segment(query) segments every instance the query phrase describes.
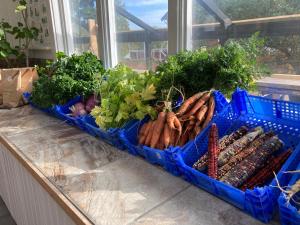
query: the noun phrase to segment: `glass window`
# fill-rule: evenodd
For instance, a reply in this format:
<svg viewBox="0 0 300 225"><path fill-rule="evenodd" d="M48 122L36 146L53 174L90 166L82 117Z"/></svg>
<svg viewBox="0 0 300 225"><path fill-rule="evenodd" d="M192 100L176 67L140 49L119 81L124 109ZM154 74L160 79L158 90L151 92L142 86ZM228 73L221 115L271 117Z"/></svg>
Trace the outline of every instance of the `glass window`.
<svg viewBox="0 0 300 225"><path fill-rule="evenodd" d="M296 74L300 75L300 29L299 25L300 21L300 0L214 0L216 7L210 4L204 5L203 1L193 0L193 8L192 12L193 16L193 29L192 42L193 50L203 46L208 47L223 43L229 39L240 39L249 37L256 32L259 32L260 36L265 38L265 55L260 60L268 66L273 74ZM226 21L231 21L231 25L227 27L223 25Z"/></svg>
<svg viewBox="0 0 300 225"><path fill-rule="evenodd" d="M70 11L72 29L72 33L74 49L74 53L81 53L85 51L90 51L94 53L94 54L98 56L97 34L96 13L96 0L68 0Z"/></svg>
<svg viewBox="0 0 300 225"><path fill-rule="evenodd" d="M123 63L135 69L142 70L153 68L155 68L158 62L166 58L168 46L167 29L168 27L167 22L168 0L143 0L139 1L133 0L115 0L115 14L117 49L118 62Z"/></svg>

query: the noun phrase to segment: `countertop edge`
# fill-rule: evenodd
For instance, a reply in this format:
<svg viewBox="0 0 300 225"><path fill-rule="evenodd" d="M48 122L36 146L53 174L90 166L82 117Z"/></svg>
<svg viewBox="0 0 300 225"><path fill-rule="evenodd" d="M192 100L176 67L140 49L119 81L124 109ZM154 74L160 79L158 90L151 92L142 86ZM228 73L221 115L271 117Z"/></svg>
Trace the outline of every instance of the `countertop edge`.
<svg viewBox="0 0 300 225"><path fill-rule="evenodd" d="M65 197L48 179L44 174L42 174L40 170L24 156L23 155L16 146L9 141L4 135L0 133L0 143L5 146L7 150L9 150L15 158L19 161L44 189L45 189L58 205L62 207L62 208L66 213L76 224L81 225L92 225L93 223L77 208L70 202L70 200Z"/></svg>

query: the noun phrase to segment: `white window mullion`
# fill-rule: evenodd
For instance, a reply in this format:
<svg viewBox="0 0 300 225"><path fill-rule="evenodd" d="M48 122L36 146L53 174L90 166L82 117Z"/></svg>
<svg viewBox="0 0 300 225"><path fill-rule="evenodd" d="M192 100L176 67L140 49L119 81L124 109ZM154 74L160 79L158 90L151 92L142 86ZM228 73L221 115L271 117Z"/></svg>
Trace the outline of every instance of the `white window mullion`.
<svg viewBox="0 0 300 225"><path fill-rule="evenodd" d="M62 6L63 8L62 10L63 14L62 14L64 18L64 22L66 35L67 47L67 54L70 54L68 55L75 53L74 42L73 36L71 12L70 5L68 0L64 0L60 2L62 2Z"/></svg>
<svg viewBox="0 0 300 225"><path fill-rule="evenodd" d="M55 0L51 0L49 1L50 5L51 15L54 37L55 52L56 51L62 51L66 53L66 54L70 54L74 52L74 46L72 32L71 17L69 4L67 0L63 0L59 1Z"/></svg>
<svg viewBox="0 0 300 225"><path fill-rule="evenodd" d="M98 43L99 55L100 57L103 61L106 68L113 67L117 64L117 54L116 39L115 20L115 16L114 1L112 0L98 0L96 1L97 7L97 11L98 33Z"/></svg>
<svg viewBox="0 0 300 225"><path fill-rule="evenodd" d="M185 50L190 50L191 48L192 23L192 0L168 0L168 35L169 39L168 48L168 54L175 54L178 52Z"/></svg>

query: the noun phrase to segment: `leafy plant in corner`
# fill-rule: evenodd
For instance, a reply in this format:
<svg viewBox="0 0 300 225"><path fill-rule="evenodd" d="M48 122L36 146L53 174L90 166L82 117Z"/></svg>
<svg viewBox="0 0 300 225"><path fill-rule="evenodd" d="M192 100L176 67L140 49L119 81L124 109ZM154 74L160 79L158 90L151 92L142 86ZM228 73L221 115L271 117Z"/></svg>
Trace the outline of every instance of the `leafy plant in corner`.
<svg viewBox="0 0 300 225"><path fill-rule="evenodd" d="M0 59L5 61L7 65L7 67L10 67L10 61L7 59L11 56L16 56L18 53L18 51L12 47L10 43L7 40L7 34L10 33L11 26L7 23L3 21L1 21L0 24Z"/></svg>
<svg viewBox="0 0 300 225"><path fill-rule="evenodd" d="M0 58L4 59L9 67L9 62L8 57L13 56L17 58L17 59L21 59L25 57L26 66L29 67L29 47L32 41L37 39L39 32L38 28L29 25L29 19L26 0L13 0L13 2L17 2L17 5L15 9L15 13L21 15L22 21L18 21L17 26L13 26L3 20L0 24ZM9 43L7 39L7 34L11 34L18 42L17 46L12 47Z"/></svg>
<svg viewBox="0 0 300 225"><path fill-rule="evenodd" d="M34 83L31 97L31 101L42 108L46 108L56 104L64 104L71 99L77 96L82 96L87 98L90 95L98 91L103 78L102 77L105 72L102 63L96 56L89 52L86 52L81 55L66 56L64 53L59 52L56 54L57 60L54 62L49 62L44 66L38 68L39 79Z"/></svg>
<svg viewBox="0 0 300 225"><path fill-rule="evenodd" d="M19 43L16 47L16 48L19 52L18 58L19 57L25 56L26 61L26 65L28 68L29 64L29 47L32 40L36 40L38 37L39 32L38 28L29 25L28 17L29 14L27 8L27 4L26 0L18 0L15 12L16 13L21 15L23 21L22 22L18 22L18 26L13 27L11 31L12 34L14 35L15 39L19 41Z"/></svg>

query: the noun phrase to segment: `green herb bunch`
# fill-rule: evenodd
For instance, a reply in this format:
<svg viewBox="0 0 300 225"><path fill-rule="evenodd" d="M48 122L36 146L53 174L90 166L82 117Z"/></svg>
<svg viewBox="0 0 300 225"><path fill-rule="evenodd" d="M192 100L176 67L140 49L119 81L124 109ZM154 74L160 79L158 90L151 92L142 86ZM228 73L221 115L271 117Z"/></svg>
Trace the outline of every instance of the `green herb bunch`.
<svg viewBox="0 0 300 225"><path fill-rule="evenodd" d="M106 78L102 83L100 87L101 103L101 107L95 107L91 113L94 118L95 116L96 123L103 129L121 127L128 121L134 119L142 119L147 115L154 117L156 113L155 109L150 104L155 98L156 91L155 86L157 84L158 80L157 76L154 76L148 72L140 73L140 74L136 72L124 65L119 65L108 71Z"/></svg>
<svg viewBox="0 0 300 225"><path fill-rule="evenodd" d="M255 89L255 80L263 75L268 73L268 71L264 66L259 64L257 60L260 55L261 57L263 50L264 40L258 37L257 33L250 38L245 40L237 41L230 40L223 45L211 48L204 48L194 51L185 51L173 56L169 56L168 59L157 67L156 72L161 79L157 87L157 98L164 99L167 92L172 85L183 90L185 97L189 97L200 91L209 90L213 88L222 91L226 96L230 96L237 87L243 88L247 90L251 90Z"/></svg>
<svg viewBox="0 0 300 225"><path fill-rule="evenodd" d="M81 55L77 55L67 56L60 52L56 54L58 59L54 62L49 62L43 67L38 67L39 79L34 83L31 98L32 102L39 106L44 108L49 107L55 104L64 104L71 99L79 95L85 97L86 97L98 91L105 71L100 60L98 60L96 56L89 52L84 53Z"/></svg>

